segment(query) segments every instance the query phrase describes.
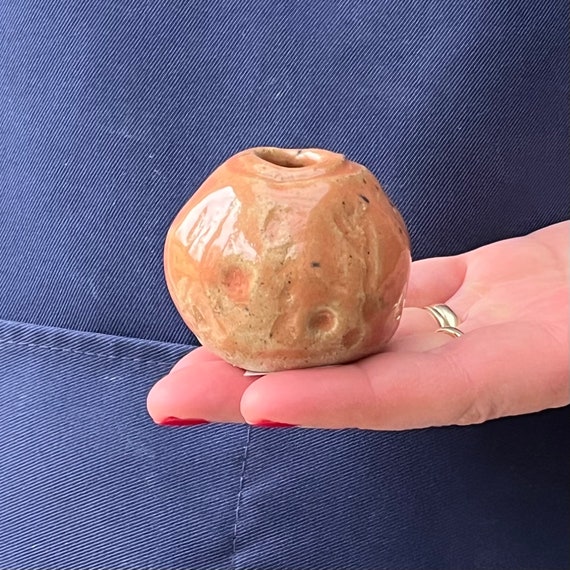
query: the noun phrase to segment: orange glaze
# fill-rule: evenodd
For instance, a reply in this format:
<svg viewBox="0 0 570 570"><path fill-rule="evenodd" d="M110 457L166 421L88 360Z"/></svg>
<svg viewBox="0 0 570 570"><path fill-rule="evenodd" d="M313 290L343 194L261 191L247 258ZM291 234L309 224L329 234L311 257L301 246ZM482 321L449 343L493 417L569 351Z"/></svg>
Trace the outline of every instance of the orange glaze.
<svg viewBox="0 0 570 570"><path fill-rule="evenodd" d="M409 236L402 218L385 194L377 180L366 168L332 152L318 149L284 149L262 147L241 152L225 162L212 173L177 215L167 235L165 246L165 274L170 293L181 316L203 345L230 363L245 369L262 372L349 362L379 351L395 333L401 313L411 264Z"/></svg>

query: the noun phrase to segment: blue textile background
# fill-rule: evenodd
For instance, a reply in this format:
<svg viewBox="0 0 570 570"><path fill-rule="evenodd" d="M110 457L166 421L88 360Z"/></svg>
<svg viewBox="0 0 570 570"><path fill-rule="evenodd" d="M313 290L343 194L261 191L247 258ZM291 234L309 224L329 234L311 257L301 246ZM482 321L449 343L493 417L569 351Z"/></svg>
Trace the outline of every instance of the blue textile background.
<svg viewBox="0 0 570 570"><path fill-rule="evenodd" d="M397 433L347 431L283 430L214 425L187 429L167 429L153 426L144 411L145 396L153 378L162 374L187 350L182 346L0 321L0 474L0 569L148 569L457 570L462 569L565 570L570 557L568 540L570 493L568 409L564 409L465 428L449 428Z"/></svg>
<svg viewBox="0 0 570 570"><path fill-rule="evenodd" d="M565 1L529 2L383 2L378 0L185 2L4 0L0 5L2 47L0 69L2 223L0 229L3 256L9 257L0 276L0 315L6 319L172 342L192 342L164 290L161 254L166 228L182 205L216 165L240 149L263 144L322 147L340 151L368 166L379 177L409 223L416 258L453 253L532 230L568 217L568 8Z"/></svg>
<svg viewBox="0 0 570 570"><path fill-rule="evenodd" d="M0 472L0 568L298 569L413 570L559 570L570 566L570 436L567 409L493 422L483 426L402 433L272 431L228 425L169 430L154 427L146 416L144 398L151 384L196 342L173 309L162 275L162 244L174 214L215 166L239 149L263 144L331 148L367 165L378 176L408 222L416 258L461 252L496 240L522 234L569 217L568 94L569 9L565 1L452 2L359 0L183 2L4 0L0 4Z"/></svg>

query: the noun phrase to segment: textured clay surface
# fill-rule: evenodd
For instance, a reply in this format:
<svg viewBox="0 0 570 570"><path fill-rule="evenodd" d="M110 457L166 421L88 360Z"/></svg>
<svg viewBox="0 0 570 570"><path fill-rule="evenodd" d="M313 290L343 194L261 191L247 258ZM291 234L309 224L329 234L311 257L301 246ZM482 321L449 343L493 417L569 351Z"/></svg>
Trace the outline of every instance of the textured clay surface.
<svg viewBox="0 0 570 570"><path fill-rule="evenodd" d="M411 264L409 237L403 220L382 190L378 181L366 168L332 152L316 149L293 150L262 147L244 151L231 158L214 171L178 214L168 233L165 246L165 269L168 288L181 316L203 345L233 365L261 372L350 362L381 350L397 329Z"/></svg>

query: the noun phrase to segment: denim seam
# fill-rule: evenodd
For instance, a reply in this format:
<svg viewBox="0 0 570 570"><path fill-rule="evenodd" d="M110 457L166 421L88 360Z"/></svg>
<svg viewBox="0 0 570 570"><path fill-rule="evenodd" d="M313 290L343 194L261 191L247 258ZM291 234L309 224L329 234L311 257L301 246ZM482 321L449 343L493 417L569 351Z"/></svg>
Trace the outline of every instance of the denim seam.
<svg viewBox="0 0 570 570"><path fill-rule="evenodd" d="M6 339L0 339L0 343L16 346L21 346L38 349L68 353L80 354L97 358L109 359L133 362L138 362L152 364L167 365L172 364L168 362L145 359L134 357L130 357L107 355L76 349L72 349L39 344L26 342L18 342Z"/></svg>
<svg viewBox="0 0 570 570"><path fill-rule="evenodd" d="M243 457L237 497L236 501L235 518L233 531L231 567L235 570L237 568L236 563L237 549L238 527L241 511L242 501L245 479L245 475L247 466L247 462L249 454L249 450L251 439L252 426L248 426L247 431Z"/></svg>

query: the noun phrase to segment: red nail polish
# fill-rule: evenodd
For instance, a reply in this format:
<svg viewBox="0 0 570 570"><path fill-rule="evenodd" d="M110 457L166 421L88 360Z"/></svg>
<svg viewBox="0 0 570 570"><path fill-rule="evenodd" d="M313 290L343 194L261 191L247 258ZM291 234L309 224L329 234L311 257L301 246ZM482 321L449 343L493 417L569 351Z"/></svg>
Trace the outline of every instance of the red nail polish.
<svg viewBox="0 0 570 570"><path fill-rule="evenodd" d="M298 427L293 424L284 423L271 421L269 420L260 420L253 423L253 425L257 427Z"/></svg>
<svg viewBox="0 0 570 570"><path fill-rule="evenodd" d="M202 419L183 419L175 417L169 416L158 423L163 426L191 426L205 424L210 423L206 420Z"/></svg>

